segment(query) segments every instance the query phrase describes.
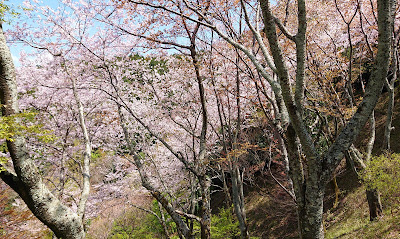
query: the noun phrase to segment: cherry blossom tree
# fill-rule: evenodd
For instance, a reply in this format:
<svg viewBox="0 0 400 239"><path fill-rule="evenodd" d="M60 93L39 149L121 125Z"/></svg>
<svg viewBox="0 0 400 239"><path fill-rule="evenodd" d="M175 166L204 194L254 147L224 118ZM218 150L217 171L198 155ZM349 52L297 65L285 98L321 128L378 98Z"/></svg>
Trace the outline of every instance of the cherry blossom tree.
<svg viewBox="0 0 400 239"><path fill-rule="evenodd" d="M369 117L378 99L388 71L389 62L391 34L393 30L393 21L395 2L391 1L378 1L378 51L376 55L373 72L362 102L358 105L357 110L338 135L330 147L322 153L317 150L303 118L305 109L304 105L306 52L307 14L306 8L308 1L298 1L296 5L297 13L294 17L298 22L286 27L284 22L275 17L273 13L274 6L268 1L259 1L259 8L255 2L246 3L242 0L241 3L248 27L260 47L263 61L267 63L266 69L256 55L242 42L232 37L237 23L226 21L225 15L221 14L220 7L226 6L222 11L229 14L235 12L232 5L210 1L199 2L189 1L176 2L126 1L126 4L131 3L183 17L194 22L199 22L196 16L200 18L202 25L209 28L234 47L246 54L249 59L270 85L274 93L280 114L280 120L288 147L290 169L298 210L300 234L302 238L323 238L322 221L323 200L325 185L344 156L343 152L349 148ZM268 49L258 26L259 17L252 22L252 16L257 16L258 10L262 13L264 29L269 47ZM291 46L292 51L284 55L282 46L286 41L286 46ZM290 61L294 64L295 72L289 70ZM278 30L287 40L278 39ZM293 30L297 30L297 34L291 34ZM293 90L291 80L295 81ZM288 41L294 43L288 45ZM288 61L286 57L293 59Z"/></svg>
<svg viewBox="0 0 400 239"><path fill-rule="evenodd" d="M0 175L3 181L9 185L13 190L17 192L34 214L55 233L57 237L64 238L84 238L84 232L82 218L79 216L68 207L61 203L54 194L53 195L45 184L39 171L33 160L29 156L24 137L20 136L16 136L11 140L7 140L7 147L10 154L15 172L8 170L2 171ZM3 116L10 116L19 112L17 97L17 92L14 66L3 32L1 31L0 45L1 45L1 81L1 102L3 106Z"/></svg>
<svg viewBox="0 0 400 239"><path fill-rule="evenodd" d="M272 127L290 178L285 189L297 204L300 238L323 238L322 215L325 186L334 175L334 171L345 155L357 155L353 142L371 116L384 84L390 89L393 81L387 82L396 2L392 0L379 0L376 4L363 4L359 1L337 1L333 2L307 1L216 1L212 0L196 1L182 0L166 1L129 0L108 2L99 1L81 2L64 1L62 7L56 10L32 4L42 15L40 28L29 31L28 26L18 26L11 36L53 56L55 69L63 75L62 82L70 88L68 95L78 106L76 121L85 126L81 100L88 102L77 93L97 95L91 101L102 100L106 102L98 113L113 118L110 128L101 123L100 135L104 132L108 147L137 167L143 186L159 201L178 226L180 235L187 238L193 238L193 219L201 223L201 238L210 238L210 169L214 142L222 142L224 155L230 156L228 163L232 178L232 195L243 238L248 238L242 190L244 169L240 168L239 143L244 143L240 137L245 126L252 125L245 119L261 110ZM362 70L356 69L357 60L368 62L372 66L371 75L361 100L354 95L353 82L359 77L363 85ZM82 128L86 157L97 137L90 138L90 130ZM187 200L176 197L180 182ZM230 63L213 62L216 53ZM201 212L195 212L195 205L201 202ZM389 121L386 136L387 140L391 128ZM189 177L190 184L182 181ZM115 135L124 137L121 142ZM134 53L148 51L145 55ZM392 72L397 70L394 62ZM391 54L396 58L394 48Z"/></svg>

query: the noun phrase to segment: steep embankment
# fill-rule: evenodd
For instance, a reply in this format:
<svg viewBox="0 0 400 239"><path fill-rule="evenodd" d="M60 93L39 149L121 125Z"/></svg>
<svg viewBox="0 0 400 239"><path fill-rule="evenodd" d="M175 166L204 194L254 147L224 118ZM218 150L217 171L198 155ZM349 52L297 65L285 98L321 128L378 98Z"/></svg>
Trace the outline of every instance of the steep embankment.
<svg viewBox="0 0 400 239"><path fill-rule="evenodd" d="M369 222L369 213L365 193L365 187L361 186L354 188L345 196L341 200L339 206L335 209L330 209L326 214L325 220L326 230L326 238L332 238L351 239L356 238L375 239L380 238L384 239L391 238L400 238L400 213L398 206L394 205L392 201L383 199L384 216L378 220L373 222ZM376 125L376 138L374 146L373 154L376 155L380 154L383 141L384 130L386 119L387 104L389 99L386 92L381 98L375 109ZM400 88L397 87L396 91L392 125L394 128L391 133L391 151L395 153L400 153ZM367 130L359 136L358 141L361 145L365 145L369 135Z"/></svg>
<svg viewBox="0 0 400 239"><path fill-rule="evenodd" d="M333 182L329 183L326 189L324 227L327 238L354 239L375 239L400 238L400 211L387 201L383 200L384 216L378 220L373 222L369 222L369 215L368 206L365 193L365 187L361 185L356 175L351 170L347 168L344 160L337 170L336 175L338 190L338 204L334 207L335 198L336 196ZM297 238L295 206L288 196L273 181L268 175L263 180L263 182L249 188L247 199L247 212L249 223L249 228L252 235L262 238ZM376 124L376 139L373 151L375 155L379 153L382 146L388 98L386 92L381 98L375 110ZM391 148L393 152L400 153L400 91L398 87L396 90L395 103L392 126L394 127L391 134ZM358 138L359 146L366 145L369 134L367 124L365 130ZM277 168L277 172L281 171Z"/></svg>

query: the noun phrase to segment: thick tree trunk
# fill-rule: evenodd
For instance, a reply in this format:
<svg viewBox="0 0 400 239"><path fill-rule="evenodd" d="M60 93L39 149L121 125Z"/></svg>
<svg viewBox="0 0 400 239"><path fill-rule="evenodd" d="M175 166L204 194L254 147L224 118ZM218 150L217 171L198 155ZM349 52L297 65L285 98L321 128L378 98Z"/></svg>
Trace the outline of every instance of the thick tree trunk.
<svg viewBox="0 0 400 239"><path fill-rule="evenodd" d="M301 155L300 150L301 147L298 139L296 136L294 128L290 124L285 135L285 142L287 145L288 154L290 159L290 169L289 174L293 181L293 185L297 207L298 224L300 239L320 239L324 238L323 227L323 201L325 188L324 183L321 183L319 169L314 167L318 165L308 165L310 166L307 177L304 175L305 171L303 166L304 160Z"/></svg>
<svg viewBox="0 0 400 239"><path fill-rule="evenodd" d="M366 192L367 199L369 207L370 216L370 220L372 221L375 220L382 215L382 207L380 199L380 195L378 191L375 189L367 189Z"/></svg>
<svg viewBox="0 0 400 239"><path fill-rule="evenodd" d="M316 189L308 190L305 199L302 204L298 205L298 210L299 230L301 239L324 239L323 222L323 201L324 193L322 188L318 189L314 188Z"/></svg>
<svg viewBox="0 0 400 239"><path fill-rule="evenodd" d="M50 191L46 186L43 181L39 171L33 161L29 158L23 137L15 136L13 141L7 141L8 150L9 150L16 174L5 171L0 173L2 180L10 186L24 201L35 216L52 230L58 238L70 239L80 239L84 237L84 230L81 218L69 208L62 204ZM16 79L14 65L9 49L6 44L6 40L0 25L0 94L3 116L8 116L19 112L17 97Z"/></svg>

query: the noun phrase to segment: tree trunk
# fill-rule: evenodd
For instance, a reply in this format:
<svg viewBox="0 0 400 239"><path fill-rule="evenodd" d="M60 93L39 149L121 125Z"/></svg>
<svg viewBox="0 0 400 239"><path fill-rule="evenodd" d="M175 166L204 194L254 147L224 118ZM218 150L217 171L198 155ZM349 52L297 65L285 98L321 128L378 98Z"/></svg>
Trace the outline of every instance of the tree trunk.
<svg viewBox="0 0 400 239"><path fill-rule="evenodd" d="M370 220L372 221L374 220L382 214L382 207L380 199L380 195L376 188L367 188L366 193L366 197L368 202L370 215ZM375 128L376 124L375 121L374 110L371 115L370 122L370 137L369 141L367 145L366 162L370 162L371 158L373 147L375 140Z"/></svg>
<svg viewBox="0 0 400 239"><path fill-rule="evenodd" d="M86 205L89 197L90 191L90 163L92 152L92 147L85 121L85 118L83 106L77 91L75 79L72 77L73 92L78 108L79 117L79 121L81 128L84 140L85 146L85 150L83 154L83 164L81 167L83 182L81 196L79 203L77 212L83 222L84 222Z"/></svg>
<svg viewBox="0 0 400 239"><path fill-rule="evenodd" d="M235 165L231 171L232 189L232 199L235 212L236 215L238 219L240 231L241 231L241 238L244 239L250 238L249 235L246 221L246 217L245 215L243 198L241 197L240 192L243 191L243 183L242 185L239 169L235 162Z"/></svg>
<svg viewBox="0 0 400 239"><path fill-rule="evenodd" d="M297 207L297 211L299 234L300 239L324 239L323 226L323 201L325 189L325 184L320 179L321 174L316 164L310 164L307 177L306 176L303 164L304 160L301 155L300 144L292 125L290 124L287 129L285 136L285 142L287 145L288 154L290 159L289 163L290 165L290 169L289 174L292 179Z"/></svg>
<svg viewBox="0 0 400 239"><path fill-rule="evenodd" d="M202 176L204 177L200 177L200 181L201 191L202 200L203 206L202 204L201 225L201 239L210 239L211 237L211 201L210 192L211 180L209 176L207 175Z"/></svg>
<svg viewBox="0 0 400 239"><path fill-rule="evenodd" d="M369 207L370 217L370 221L376 220L376 219L382 215L382 207L380 199L380 195L378 191L375 189L369 189L369 187L366 191L366 194Z"/></svg>
<svg viewBox="0 0 400 239"><path fill-rule="evenodd" d="M366 196L369 207L370 216L370 220L372 221L382 215L382 207L380 199L380 195L378 191L376 189L372 188L367 188L366 191ZM353 145L352 147L350 147L349 151L346 157L352 162L355 173L359 176L358 172L355 169L355 168L354 164L357 163L361 168L365 169L367 167L366 166L361 158L361 155Z"/></svg>
<svg viewBox="0 0 400 239"><path fill-rule="evenodd" d="M125 124L125 120L121 111L121 107L118 105L118 111L120 123L123 130L124 135L126 143L129 149L130 153L133 157L134 161L132 163L137 167L141 180L142 186L148 190L151 194L163 207L171 217L177 227L178 233L182 234L185 238L190 239L194 238L190 230L187 225L183 220L181 216L177 213L175 208L162 193L153 186L144 167L140 156L136 153L134 147L133 149L133 144L129 136L128 130Z"/></svg>
<svg viewBox="0 0 400 239"><path fill-rule="evenodd" d="M307 193L305 199L302 203L298 205L298 214L300 238L303 239L324 239L323 222L323 203L324 193L323 188L317 189L315 188L311 190L309 189Z"/></svg>
<svg viewBox="0 0 400 239"><path fill-rule="evenodd" d="M20 136L15 136L13 141L7 141L7 145L14 167L16 174L6 171L1 172L0 176L4 182L8 184L13 190L17 192L35 216L53 231L58 238L69 239L79 239L84 238L84 230L81 218L69 208L62 204L50 191L45 185L38 169L34 163L29 157L24 138ZM7 116L15 114L19 112L16 83L16 78L14 64L9 49L6 44L6 40L0 24L0 95L2 107L2 115Z"/></svg>

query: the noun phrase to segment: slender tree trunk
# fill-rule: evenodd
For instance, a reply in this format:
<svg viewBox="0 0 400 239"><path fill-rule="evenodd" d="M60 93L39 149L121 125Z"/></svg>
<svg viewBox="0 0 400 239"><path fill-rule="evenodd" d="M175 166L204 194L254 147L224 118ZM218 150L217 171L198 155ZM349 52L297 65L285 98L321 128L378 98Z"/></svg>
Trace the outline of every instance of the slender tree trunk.
<svg viewBox="0 0 400 239"><path fill-rule="evenodd" d="M391 131L393 130L392 123L393 115L394 103L395 97L394 84L397 80L398 74L398 56L397 43L399 40L400 35L399 35L392 37L392 65L391 63L392 78L390 82L388 78L387 77L386 84L386 90L387 88L389 94L389 98L387 110L384 135L384 142L382 147L382 151L390 151L390 139Z"/></svg>
<svg viewBox="0 0 400 239"><path fill-rule="evenodd" d="M369 207L370 219L372 221L382 215L382 207L379 193L376 189L367 187L366 192L366 196ZM366 168L366 166L364 162L361 157L363 157L362 156L354 146L351 146L349 150L346 154L346 159L347 157L350 162L351 160L352 167L356 174L359 176L357 171L355 169L355 163L360 167L364 169Z"/></svg>
<svg viewBox="0 0 400 239"><path fill-rule="evenodd" d="M160 212L160 222L163 228L164 233L167 239L171 238L170 237L170 236L166 222L162 206L160 202L158 202L157 205L158 205L158 209Z"/></svg>
<svg viewBox="0 0 400 239"><path fill-rule="evenodd" d="M231 169L232 187L232 199L235 212L236 215L238 219L240 231L241 231L241 238L245 239L250 238L249 235L247 225L243 199L240 192L243 192L243 183L242 185L239 169L235 163L235 166Z"/></svg>
<svg viewBox="0 0 400 239"><path fill-rule="evenodd" d="M201 191L202 200L203 206L202 204L201 225L201 239L207 239L211 238L211 201L210 192L211 180L209 176L204 174L203 179L202 177L200 181Z"/></svg>
<svg viewBox="0 0 400 239"><path fill-rule="evenodd" d="M191 39L191 44L190 51L193 64L199 89L199 96L201 104L202 114L202 125L201 129L199 152L197 165L200 168L198 178L201 189L202 199L202 212L200 224L201 224L201 239L207 239L211 238L211 197L210 193L211 181L210 177L207 175L206 164L206 140L208 119L204 85L203 84L203 79L200 73L200 68L197 54L196 49L195 41L197 32L200 26L198 23Z"/></svg>
<svg viewBox="0 0 400 239"><path fill-rule="evenodd" d="M397 47L395 43L397 40L392 38L392 63L391 68L393 76L390 83L386 78L386 87L388 91L389 95L389 99L388 103L385 126L384 136L382 148L382 153L390 150L390 136L392 128L392 123L394 103L394 83L397 77L397 63L398 65L397 58ZM371 221L375 220L381 216L383 212L380 198L380 194L378 190L374 188L366 188L366 195L369 207L370 219ZM375 127L375 121L374 116L372 113L371 123L371 127ZM370 158L370 152L373 150L368 148L368 152L367 159L369 162ZM373 135L375 140L375 132L372 133L372 128L371 130L371 135Z"/></svg>
<svg viewBox="0 0 400 239"><path fill-rule="evenodd" d="M177 230L187 239L191 239L194 238L190 230L182 218L176 211L175 207L167 200L163 194L152 185L150 180L144 167L140 156L136 154L135 150L132 145L133 145L129 137L127 128L125 124L125 120L121 111L121 107L118 107L118 111L120 119L121 127L122 127L126 143L127 143L130 153L133 157L134 161L132 163L137 167L141 180L142 186L148 190L151 194L163 207L171 217L177 226Z"/></svg>
<svg viewBox="0 0 400 239"><path fill-rule="evenodd" d="M293 182L290 176L289 171L290 173L289 161L289 157L285 143L283 137L280 135L278 135L278 139L280 150L281 148L283 162L284 162L285 169L285 173L287 178L288 186L287 190L288 188L289 193L293 196L295 195L294 191Z"/></svg>
<svg viewBox="0 0 400 239"><path fill-rule="evenodd" d="M390 139L392 128L393 130L392 123L393 116L394 102L394 83L395 79L392 79L393 82L387 84L387 88L389 92L389 98L387 112L386 116L387 116L386 122L385 125L384 137L382 150L385 151L385 150L390 151L391 146L390 145Z"/></svg>
<svg viewBox="0 0 400 239"><path fill-rule="evenodd" d="M91 143L85 121L84 112L83 106L77 91L75 79L71 79L73 87L73 93L78 107L79 119L80 124L83 135L85 146L85 150L83 156L83 163L81 168L83 181L81 197L79 203L77 212L83 222L84 218L87 201L89 197L90 191L90 164L92 149Z"/></svg>
<svg viewBox="0 0 400 239"><path fill-rule="evenodd" d="M372 221L376 219L380 216L382 215L382 207L380 199L380 194L377 190L376 188L369 188L369 186L366 190L366 196L368 203L369 207L370 219ZM366 160L368 163L371 159L372 151L375 140L375 128L376 124L375 121L374 110L371 115L370 122L370 137L369 141L367 145L367 151Z"/></svg>

